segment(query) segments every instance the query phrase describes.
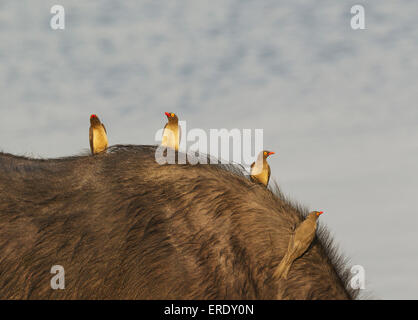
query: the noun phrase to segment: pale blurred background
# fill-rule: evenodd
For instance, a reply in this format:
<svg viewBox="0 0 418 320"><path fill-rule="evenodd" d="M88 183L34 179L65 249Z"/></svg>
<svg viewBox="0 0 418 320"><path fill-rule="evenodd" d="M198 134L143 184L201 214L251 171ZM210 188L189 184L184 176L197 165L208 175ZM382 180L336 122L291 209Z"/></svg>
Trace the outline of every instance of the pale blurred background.
<svg viewBox="0 0 418 320"><path fill-rule="evenodd" d="M53 157L77 154L88 149L89 114L96 113L106 125L110 143L154 144L154 133L166 123L164 111L176 112L189 128L264 128L264 147L278 153L270 158L273 178L278 181L284 193L310 208L324 210L321 221L330 228L343 253L366 269L367 296L386 299L418 299L418 208L418 111L416 104L418 97L418 1L398 0L364 1L306 0L183 0L179 1L135 0L57 1L1 0L0 8L0 151L38 157ZM57 3L66 9L66 29L54 31L50 27L50 8ZM350 7L362 3L366 12L366 30L352 31Z"/></svg>

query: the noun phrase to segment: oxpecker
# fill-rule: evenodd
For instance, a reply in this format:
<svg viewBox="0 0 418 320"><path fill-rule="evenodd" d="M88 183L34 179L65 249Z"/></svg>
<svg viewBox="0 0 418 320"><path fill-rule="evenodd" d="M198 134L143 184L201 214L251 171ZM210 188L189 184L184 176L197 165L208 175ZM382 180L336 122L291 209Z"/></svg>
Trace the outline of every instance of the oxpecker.
<svg viewBox="0 0 418 320"><path fill-rule="evenodd" d="M274 273L274 277L277 279L281 278L286 279L289 271L294 261L304 254L311 244L315 236L317 224L317 220L319 216L324 212L321 211L312 211L307 217L295 230L291 236L289 242L287 251Z"/></svg>
<svg viewBox="0 0 418 320"><path fill-rule="evenodd" d="M177 115L173 113L165 112L165 114L167 117L168 121L164 127L164 129L162 139L162 146L169 147L175 149L177 152L179 148L179 144L181 136L181 130L178 124L178 119Z"/></svg>
<svg viewBox="0 0 418 320"><path fill-rule="evenodd" d="M93 155L101 152L107 149L108 145L108 142L106 129L104 125L102 124L97 115L94 114L90 116L90 125L89 134L90 148Z"/></svg>
<svg viewBox="0 0 418 320"><path fill-rule="evenodd" d="M250 176L252 181L260 183L266 186L267 186L270 178L271 172L270 166L267 162L267 158L271 155L276 153L267 150L263 150L265 151L260 152L256 161L251 165L251 169Z"/></svg>

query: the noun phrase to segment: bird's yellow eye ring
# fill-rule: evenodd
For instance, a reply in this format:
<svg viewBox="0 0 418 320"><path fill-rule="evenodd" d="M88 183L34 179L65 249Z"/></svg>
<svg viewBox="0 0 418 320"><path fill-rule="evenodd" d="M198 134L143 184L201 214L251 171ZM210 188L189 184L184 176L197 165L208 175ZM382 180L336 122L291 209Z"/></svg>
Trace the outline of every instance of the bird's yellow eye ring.
<svg viewBox="0 0 418 320"><path fill-rule="evenodd" d="M171 117L174 117L174 113L171 113Z"/></svg>
<svg viewBox="0 0 418 320"><path fill-rule="evenodd" d="M264 155L267 155L267 152L264 152Z"/></svg>

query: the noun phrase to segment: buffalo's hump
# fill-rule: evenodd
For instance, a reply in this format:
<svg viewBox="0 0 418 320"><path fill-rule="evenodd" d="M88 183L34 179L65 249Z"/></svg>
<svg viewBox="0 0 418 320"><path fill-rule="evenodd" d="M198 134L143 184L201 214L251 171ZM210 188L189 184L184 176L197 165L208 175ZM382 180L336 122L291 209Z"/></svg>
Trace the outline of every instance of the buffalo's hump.
<svg viewBox="0 0 418 320"><path fill-rule="evenodd" d="M21 157L0 153L0 297L4 299L279 299L353 299L355 294L347 288L347 273L341 259L337 256L325 231L321 228L309 251L293 264L288 280L276 280L271 277L284 254L293 228L306 214L306 210L287 201L278 190L274 192L253 183L237 170L217 165L158 165L155 160L155 146L113 146L104 154L44 160ZM62 265L65 271L65 289L51 290L51 267L55 265Z"/></svg>

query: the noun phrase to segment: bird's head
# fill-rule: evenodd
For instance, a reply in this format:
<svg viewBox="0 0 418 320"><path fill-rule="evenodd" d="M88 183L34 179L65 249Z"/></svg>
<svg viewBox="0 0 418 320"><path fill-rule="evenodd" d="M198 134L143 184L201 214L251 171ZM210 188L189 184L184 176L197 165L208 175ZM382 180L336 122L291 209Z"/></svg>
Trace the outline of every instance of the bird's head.
<svg viewBox="0 0 418 320"><path fill-rule="evenodd" d="M265 159L266 159L271 155L275 154L276 153L271 151L265 150L262 151L263 157Z"/></svg>
<svg viewBox="0 0 418 320"><path fill-rule="evenodd" d="M100 124L100 121L97 115L96 114L92 114L90 117L90 123L93 124Z"/></svg>
<svg viewBox="0 0 418 320"><path fill-rule="evenodd" d="M323 211L312 211L310 214L310 216L314 217L316 219L321 215L323 214Z"/></svg>
<svg viewBox="0 0 418 320"><path fill-rule="evenodd" d="M178 118L176 114L171 112L165 112L166 117L167 115L168 121L169 122L176 123L178 122Z"/></svg>

